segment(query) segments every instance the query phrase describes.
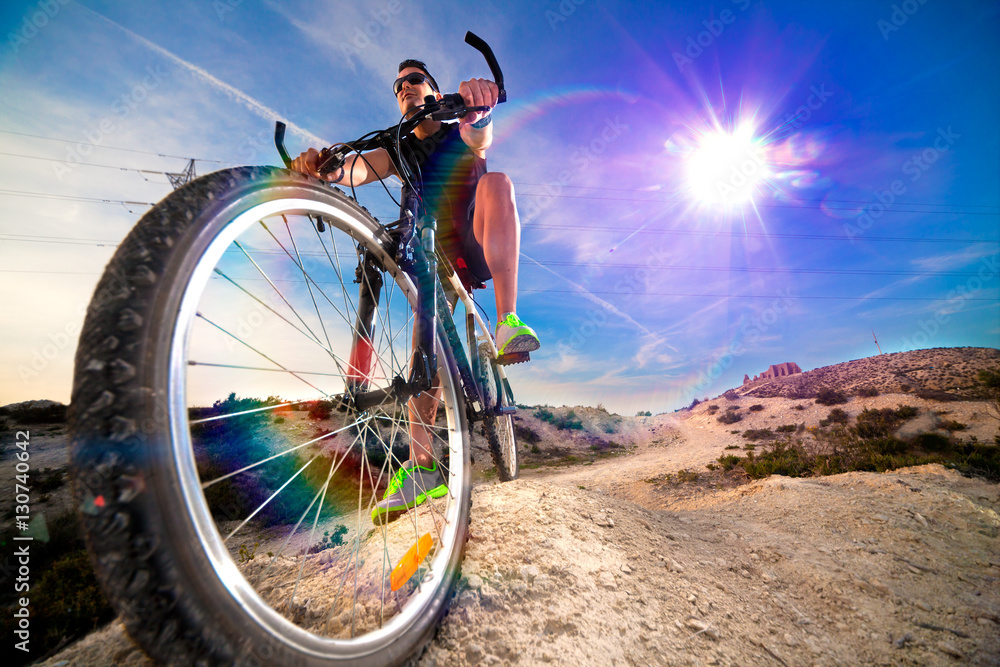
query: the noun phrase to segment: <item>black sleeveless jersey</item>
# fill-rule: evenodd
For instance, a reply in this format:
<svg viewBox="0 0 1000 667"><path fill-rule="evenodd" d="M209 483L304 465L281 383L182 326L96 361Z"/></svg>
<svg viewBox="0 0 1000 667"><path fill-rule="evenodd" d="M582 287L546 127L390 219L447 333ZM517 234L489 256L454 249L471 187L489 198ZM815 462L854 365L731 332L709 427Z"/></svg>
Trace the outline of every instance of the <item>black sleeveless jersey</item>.
<svg viewBox="0 0 1000 667"><path fill-rule="evenodd" d="M472 220L476 189L480 177L487 172L486 160L475 155L462 140L457 122L443 125L435 134L421 140L410 134L403 138L401 154L418 175L421 183L414 183L420 191L428 211L435 217L438 223L437 236L445 253L452 262L464 256L463 249L468 240L473 237Z"/></svg>

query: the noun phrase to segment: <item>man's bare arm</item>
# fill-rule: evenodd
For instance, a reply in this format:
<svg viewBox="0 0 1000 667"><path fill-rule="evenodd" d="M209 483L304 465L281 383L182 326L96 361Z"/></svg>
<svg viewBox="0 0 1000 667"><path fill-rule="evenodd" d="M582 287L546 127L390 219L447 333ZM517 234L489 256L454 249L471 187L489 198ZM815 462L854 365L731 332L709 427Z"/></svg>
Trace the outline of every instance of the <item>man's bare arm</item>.
<svg viewBox="0 0 1000 667"><path fill-rule="evenodd" d="M465 144L479 157L485 158L485 153L492 143L493 135L490 112L474 112L466 115L460 122L460 134ZM467 106L487 106L492 110L497 104L499 89L494 82L483 79L471 79L460 84L459 92ZM484 127L476 127L476 125L482 125L486 123Z"/></svg>
<svg viewBox="0 0 1000 667"><path fill-rule="evenodd" d="M342 167L324 176L320 176L318 171L319 153L316 149L311 148L292 161L292 169L328 182L350 186L360 186L380 178L384 178L396 174L394 166L387 152L383 149L377 149L360 155L354 154L348 157Z"/></svg>

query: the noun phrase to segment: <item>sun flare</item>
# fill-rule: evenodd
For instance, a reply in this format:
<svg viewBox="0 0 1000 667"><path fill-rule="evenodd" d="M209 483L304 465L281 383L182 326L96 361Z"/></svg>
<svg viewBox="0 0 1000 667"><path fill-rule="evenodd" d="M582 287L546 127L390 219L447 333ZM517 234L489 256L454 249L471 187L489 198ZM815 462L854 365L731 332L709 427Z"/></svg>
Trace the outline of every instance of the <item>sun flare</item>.
<svg viewBox="0 0 1000 667"><path fill-rule="evenodd" d="M743 124L730 133L722 130L715 130L700 134L696 139L687 160L687 178L689 191L696 200L710 206L727 208L740 206L753 200L754 196L762 192L762 187L772 174L769 168L767 151L762 140L754 136L754 128L748 124Z"/></svg>

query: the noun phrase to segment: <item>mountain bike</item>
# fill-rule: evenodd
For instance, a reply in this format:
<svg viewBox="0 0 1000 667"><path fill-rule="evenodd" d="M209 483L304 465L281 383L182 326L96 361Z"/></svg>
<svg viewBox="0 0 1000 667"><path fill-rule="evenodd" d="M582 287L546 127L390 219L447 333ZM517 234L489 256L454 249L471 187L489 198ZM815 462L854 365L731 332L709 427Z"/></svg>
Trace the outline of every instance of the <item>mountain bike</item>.
<svg viewBox="0 0 1000 667"><path fill-rule="evenodd" d="M526 354L501 358L466 286L435 243L436 224L423 208L416 175L398 153L398 141L426 117L448 122L470 112L456 93L426 104L396 125L323 153L329 171L351 153L386 147L403 181L399 219L382 224L349 194L309 176L275 167L240 167L208 174L175 191L145 214L115 254L99 284L80 335L70 414L74 488L97 577L133 637L155 660L169 664L388 665L414 660L433 637L459 576L471 508L471 433L481 424L502 481L518 477L518 459L512 419L515 403L504 365L527 360ZM430 389L436 376L440 379L439 420L425 425L449 491L388 523L373 524L370 514L393 472L406 459L413 418L408 400ZM488 45L470 32L465 39L484 54L504 99L502 74ZM449 296L464 306L466 346L453 316ZM276 144L287 166L281 123L277 124Z"/></svg>

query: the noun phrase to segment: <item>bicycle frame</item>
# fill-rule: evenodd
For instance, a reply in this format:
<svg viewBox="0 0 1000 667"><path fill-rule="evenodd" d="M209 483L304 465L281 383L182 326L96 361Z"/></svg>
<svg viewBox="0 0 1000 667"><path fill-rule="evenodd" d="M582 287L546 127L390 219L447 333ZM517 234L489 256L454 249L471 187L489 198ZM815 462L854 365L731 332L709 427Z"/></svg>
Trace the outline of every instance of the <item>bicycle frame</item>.
<svg viewBox="0 0 1000 667"><path fill-rule="evenodd" d="M470 422L511 411L502 407L502 397L506 396L511 406L515 402L503 366L497 366L497 405L485 405L484 390L477 378L493 381L479 365L478 344L486 343L492 357L497 358L497 350L486 325L464 285L443 256L439 260L435 241L436 221L427 216L420 217L418 199L404 187L402 213L395 233L396 255L399 265L412 277L417 288L414 346L409 379L395 377L388 389L362 391L370 357L374 313L378 305L382 279L378 268L368 256L360 257L356 275L365 277L360 282L359 305L351 353L352 372L358 373L353 395L340 402L361 410L389 402L403 403L431 387L437 374L439 361L435 352L438 338L442 340L461 377ZM468 339L468 355L463 345L441 281L441 273L466 309L466 332ZM419 219L411 235L406 222Z"/></svg>

